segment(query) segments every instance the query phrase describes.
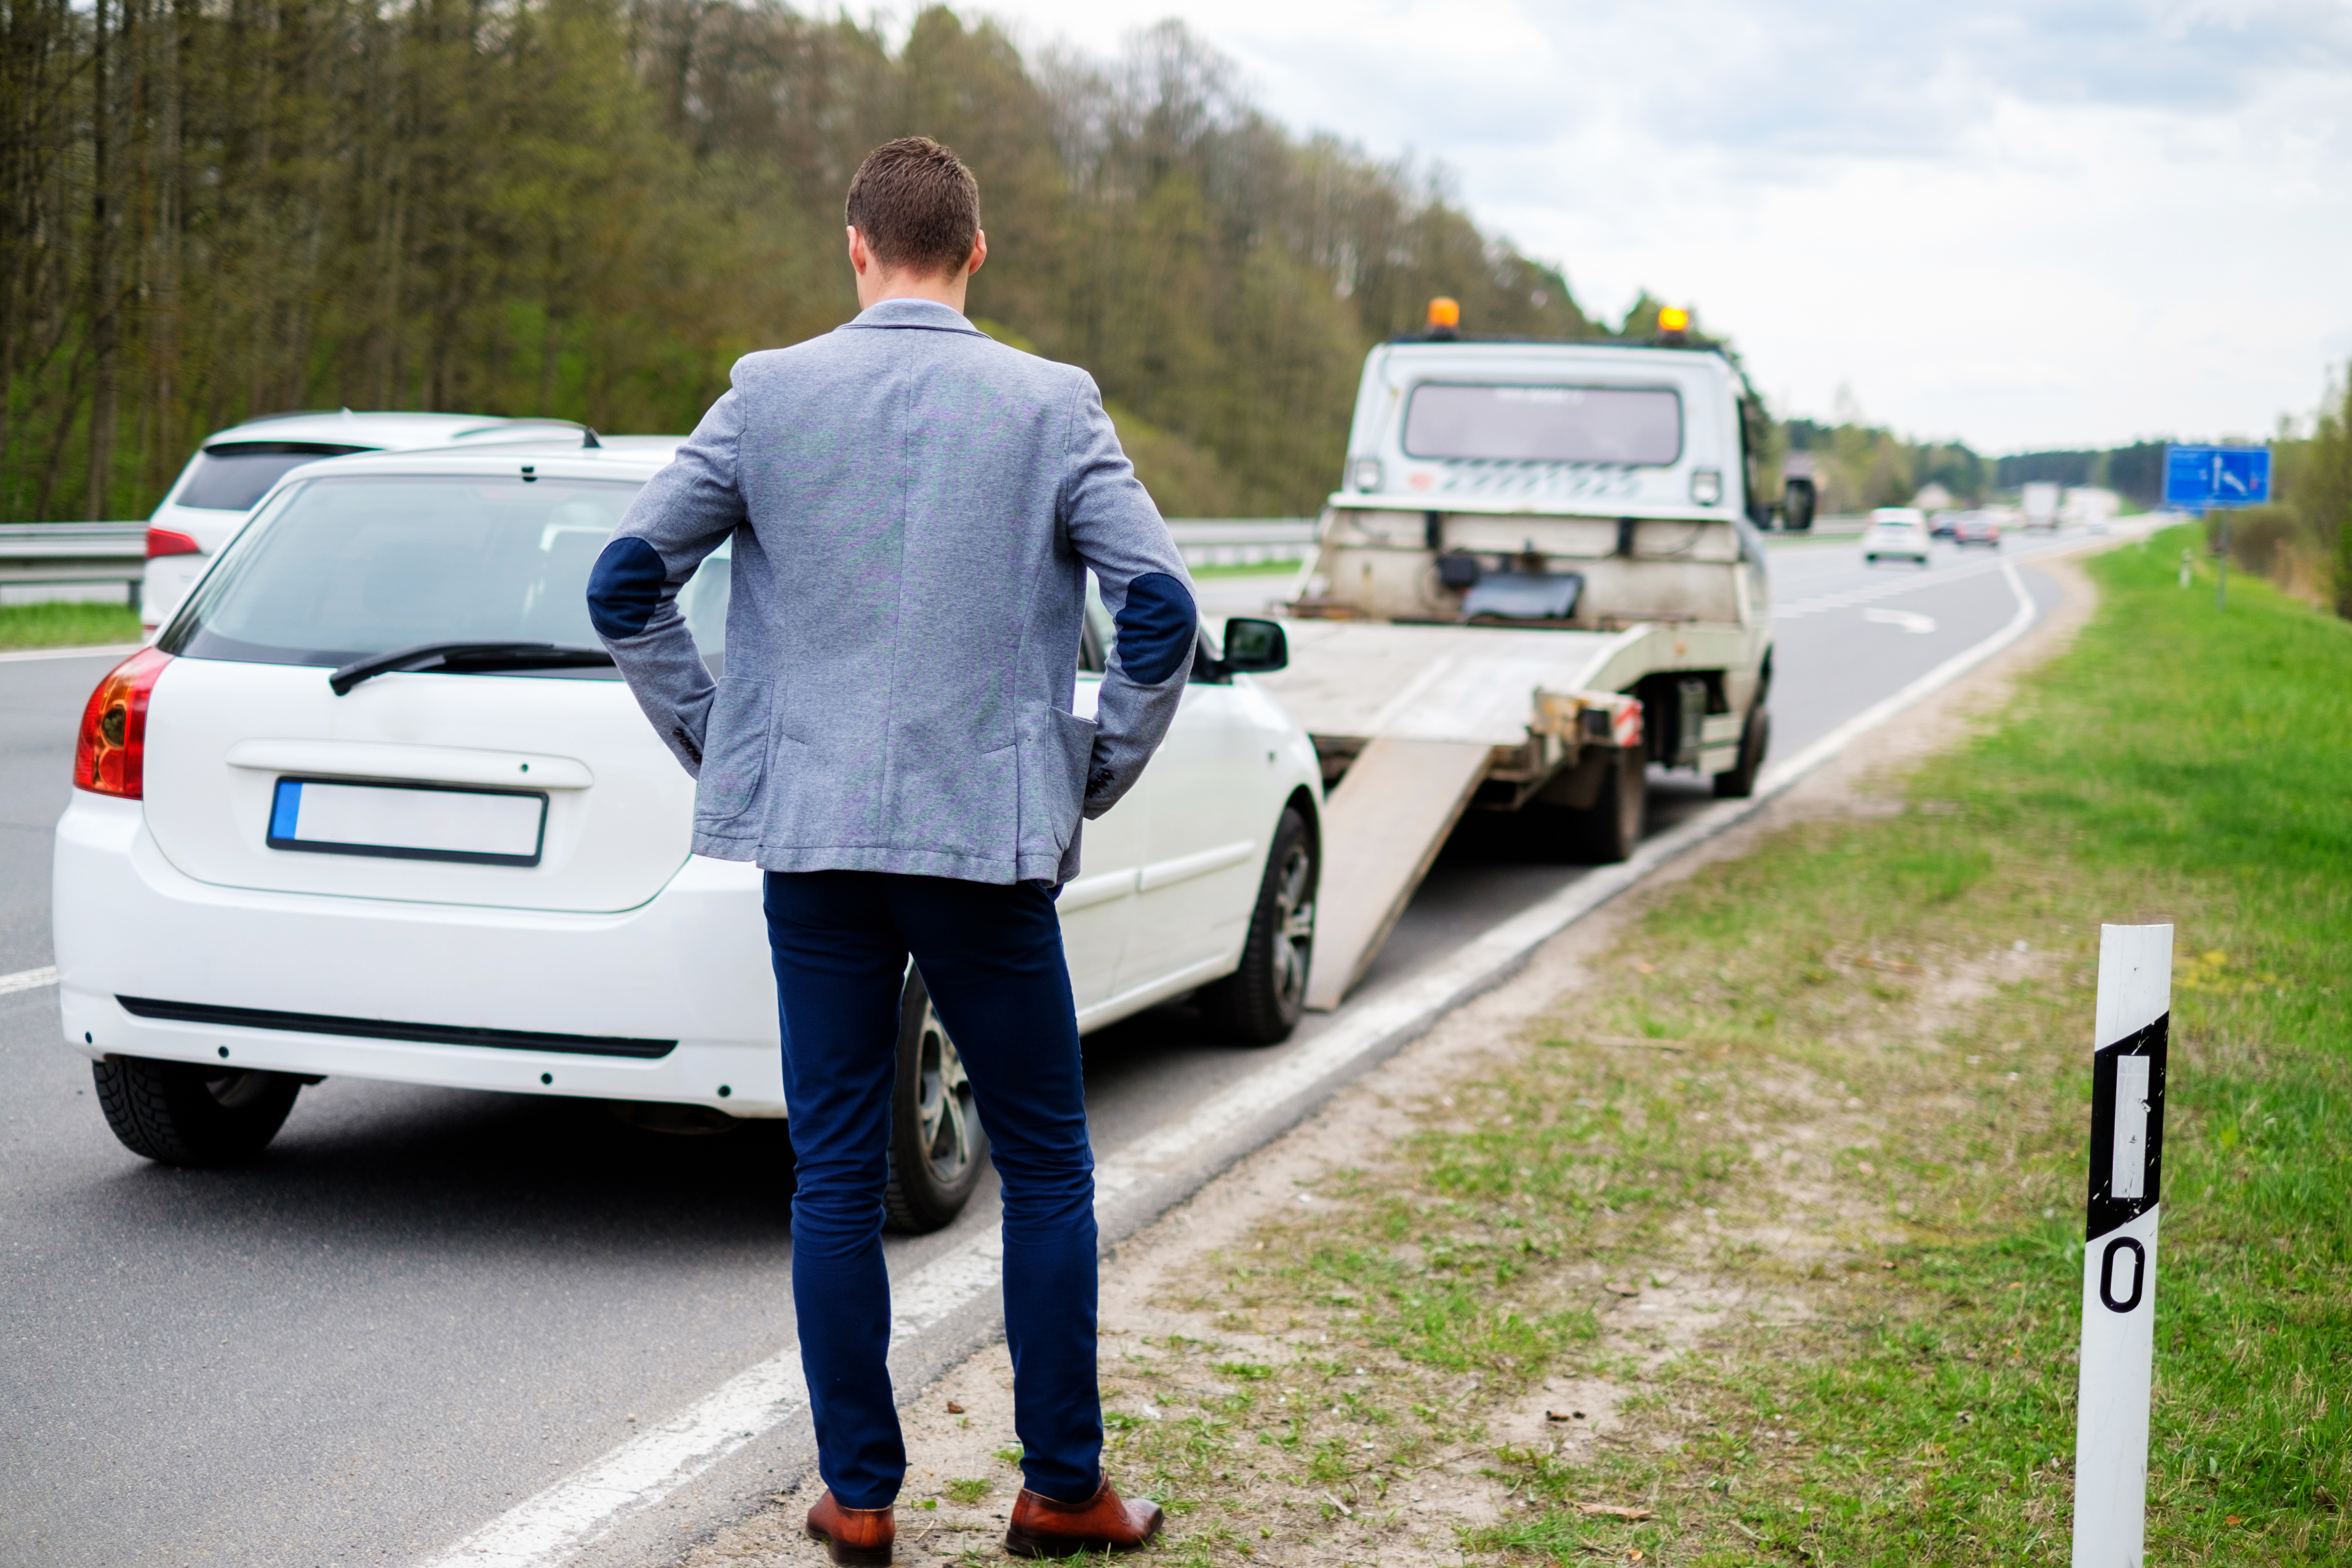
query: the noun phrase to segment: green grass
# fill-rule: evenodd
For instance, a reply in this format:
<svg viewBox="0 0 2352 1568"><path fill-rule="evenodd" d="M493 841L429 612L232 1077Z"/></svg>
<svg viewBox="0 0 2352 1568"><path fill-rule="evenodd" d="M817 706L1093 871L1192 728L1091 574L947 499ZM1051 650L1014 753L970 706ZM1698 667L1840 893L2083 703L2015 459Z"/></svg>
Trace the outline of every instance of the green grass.
<svg viewBox="0 0 2352 1568"><path fill-rule="evenodd" d="M29 605L0 606L0 649L135 644L142 635L138 612L123 605L94 603L53 602Z"/></svg>
<svg viewBox="0 0 2352 1568"><path fill-rule="evenodd" d="M2151 1442L2151 1560L2352 1561L2352 1313L2344 1292L2352 1277L2352 627L2247 583L2221 614L2202 588L2177 588L2178 536L2097 559L2103 609L2075 651L2035 683L2020 712L1974 749L1928 768L1915 791L1957 802L1958 816L1928 819L2005 858L2042 851L2062 880L2051 892L2088 926L2091 918L2176 921L2175 1063L2168 1083L2165 1214L2158 1300L2159 1392ZM1958 1318L1895 1334L1853 1374L1891 1373L1895 1358L1941 1363L1943 1399L1890 1399L1885 1409L1915 1412L1971 1397L2011 1401L2015 1418L1971 1421L1950 1448L1979 1475L2012 1479L2071 1447L2073 1377L1981 1370L2064 1355L2078 1335L2079 1195L2045 1226L1985 1226L1950 1252L1953 1294L1968 1302ZM2060 1167L2078 1185L2087 1007L2053 1019L2073 1058ZM2029 1281L2011 1307L1991 1310L1985 1295L2013 1278Z"/></svg>
<svg viewBox="0 0 2352 1568"><path fill-rule="evenodd" d="M954 1502L968 1505L979 1502L993 1489L994 1480L985 1478L971 1479L952 1479L947 1481L942 1489L945 1496Z"/></svg>
<svg viewBox="0 0 2352 1568"><path fill-rule="evenodd" d="M1900 784L1900 812L1805 822L1661 897L1549 1025L1475 1081L1434 1087L1419 1131L1264 1224L1181 1302L1227 1331L1263 1336L1247 1358L1169 1338L1118 1376L1167 1416L1118 1430L1118 1461L1228 1523L1370 1531L1392 1481L1485 1441L1482 1422L1543 1376L1570 1373L1618 1384L1622 1439L1573 1462L1547 1451L1485 1447L1488 1470L1533 1502L1460 1538L1472 1560L1531 1564L1601 1555L1694 1564L2059 1564L2067 1562L2090 1037L2099 923L2170 921L2178 929L2147 1532L2150 1563L2352 1564L2352 628L2244 581L2220 615L2210 588L2177 589L2178 537L2092 560L2103 602L2073 649L2030 677L1998 723ZM1595 1313L1602 1281L1670 1282L1678 1270L1752 1300L1801 1300L1801 1315L1725 1311L1679 1352L1626 1311ZM1654 1520L1595 1519L1570 1503L1641 1503ZM1205 1532L1187 1550L1238 1563ZM1594 1044L1646 1037L1675 1050Z"/></svg>
<svg viewBox="0 0 2352 1568"><path fill-rule="evenodd" d="M1302 563L1295 560L1226 565L1204 565L1189 568L1191 575L1196 579L1216 578L1293 576L1297 574Z"/></svg>
<svg viewBox="0 0 2352 1568"><path fill-rule="evenodd" d="M2177 956L2150 1484L2151 1562L2352 1562L2352 629L2249 583L2223 616L2205 590L2176 587L2177 539L2095 560L2103 607L2073 652L2035 677L1999 728L1911 780L1913 810L1891 821L1801 831L1697 880L1649 918L1638 943L1659 973L1614 1002L1621 1016L1738 1040L1798 1071L1853 1085L1888 1117L1886 1134L1839 1162L1904 1240L1806 1282L1829 1321L1752 1334L1683 1368L1664 1386L1715 1419L1653 1478L1700 1485L1685 1534L1706 1543L1694 1562L2061 1563L2067 1554L2090 1016L2099 921L2174 921ZM1839 952L1885 953L1932 973L2010 944L2054 952L2055 963L1948 1008L1897 969L1839 970ZM1559 1533L1554 1553L1593 1526L1549 1514ZM1592 1477L1535 1477L1560 1496Z"/></svg>

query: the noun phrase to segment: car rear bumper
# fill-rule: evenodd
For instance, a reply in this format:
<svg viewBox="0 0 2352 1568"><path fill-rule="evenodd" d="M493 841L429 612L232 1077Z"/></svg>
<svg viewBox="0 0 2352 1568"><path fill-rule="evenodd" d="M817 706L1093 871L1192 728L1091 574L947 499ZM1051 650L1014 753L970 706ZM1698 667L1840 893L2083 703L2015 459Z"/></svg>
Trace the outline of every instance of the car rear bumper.
<svg viewBox="0 0 2352 1568"><path fill-rule="evenodd" d="M784 1114L774 995L755 868L692 858L655 899L631 911L591 915L270 892L198 882L173 867L146 829L142 805L77 793L57 830L53 913L64 1037L80 1053L231 1063L240 1068L520 1092L702 1105L740 1117Z"/></svg>

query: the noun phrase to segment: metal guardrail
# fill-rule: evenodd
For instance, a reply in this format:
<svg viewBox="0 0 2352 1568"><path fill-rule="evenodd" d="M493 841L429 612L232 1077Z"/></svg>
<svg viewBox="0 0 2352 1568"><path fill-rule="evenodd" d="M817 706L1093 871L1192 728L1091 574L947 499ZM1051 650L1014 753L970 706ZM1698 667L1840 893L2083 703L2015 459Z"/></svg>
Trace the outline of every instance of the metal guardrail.
<svg viewBox="0 0 2352 1568"><path fill-rule="evenodd" d="M1308 518L1271 519L1168 519L1168 527L1186 563L1192 566L1254 564L1263 563L1303 560L1313 552L1316 521Z"/></svg>
<svg viewBox="0 0 2352 1568"><path fill-rule="evenodd" d="M130 604L136 608L145 562L144 522L0 524L0 586L122 583ZM1305 560L1314 549L1316 521L1308 518L1237 519L1168 519L1168 526L1188 566L1233 565ZM1858 533L1867 519L1822 517L1814 523L1814 536Z"/></svg>
<svg viewBox="0 0 2352 1568"><path fill-rule="evenodd" d="M1188 566L1231 565L1303 560L1314 552L1317 520L1303 518L1274 519L1168 519L1168 526ZM1814 521L1809 533L1772 533L1773 541L1857 537L1869 525L1866 515L1822 515Z"/></svg>
<svg viewBox="0 0 2352 1568"><path fill-rule="evenodd" d="M146 558L144 522L105 521L0 524L0 588L123 583L128 604L137 609Z"/></svg>

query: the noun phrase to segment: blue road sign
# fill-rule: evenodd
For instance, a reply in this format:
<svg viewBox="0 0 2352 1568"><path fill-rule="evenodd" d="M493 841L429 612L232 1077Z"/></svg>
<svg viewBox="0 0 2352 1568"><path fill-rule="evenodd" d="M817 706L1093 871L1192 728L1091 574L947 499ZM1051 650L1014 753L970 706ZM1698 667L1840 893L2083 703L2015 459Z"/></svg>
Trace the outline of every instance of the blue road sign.
<svg viewBox="0 0 2352 1568"><path fill-rule="evenodd" d="M2194 510L2257 505L2268 502L2271 491L2271 453L2266 447L2171 446L2168 447L2164 498L2167 506Z"/></svg>

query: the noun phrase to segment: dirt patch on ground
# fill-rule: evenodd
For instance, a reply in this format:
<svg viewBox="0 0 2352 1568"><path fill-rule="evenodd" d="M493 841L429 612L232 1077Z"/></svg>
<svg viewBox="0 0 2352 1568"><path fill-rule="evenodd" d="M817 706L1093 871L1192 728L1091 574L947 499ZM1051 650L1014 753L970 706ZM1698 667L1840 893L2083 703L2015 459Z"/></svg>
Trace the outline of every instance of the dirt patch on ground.
<svg viewBox="0 0 2352 1568"><path fill-rule="evenodd" d="M2092 589L2071 561L2041 557L2065 596L2032 633L1976 672L1870 734L1769 807L1546 943L1514 979L1467 1005L1120 1247L1104 1274L1102 1367L1112 1476L1132 1496L1161 1487L1186 1494L1167 1548L1181 1562L1460 1563L1467 1540L1508 1545L1515 1521L1566 1509L1601 1527L1650 1514L1656 1493L1539 1499L1528 1478L1597 1471L1597 1461L1641 1445L1676 1447L1717 1425L1651 1378L1666 1363L1701 1353L1726 1323L1802 1325L1819 1310L1820 1280L1850 1281L1900 1236L1902 1172L1880 1154L1884 1112L1853 1086L1795 1064L1742 1081L1737 1098L1714 1097L1706 1042L1650 1038L1580 1008L1604 965L1650 967L1625 941L1659 893L1794 825L1909 810L1891 784L1923 757L1973 732L2005 703L2018 675L2067 646L2091 612ZM1765 1184L1732 1215L1692 1202L1581 1261L1560 1257L1507 1310L1481 1321L1475 1289L1446 1298L1468 1350L1450 1361L1388 1323L1355 1287L1302 1285L1293 1263L1319 1236L1318 1212L1360 1214L1368 1202L1396 1205L1396 1258L1458 1282L1447 1234L1412 1229L1412 1202L1383 1188L1413 1138L1475 1136L1527 1111L1477 1086L1550 1046L1584 1053L1632 1083L1671 1076L1692 1088L1676 1113L1738 1151ZM1018 1481L1007 1354L1001 1343L979 1352L914 1401L904 1417L912 1468L899 1510L902 1563L995 1558ZM2014 946L1934 955L1833 950L1823 962L1851 984L1885 985L1884 1028L1895 1049L1939 1051L1933 1018L2039 972L2044 955ZM798 1489L693 1550L686 1564L820 1563L799 1521L821 1485L812 1473ZM1508 1256L1513 1199L1498 1198L1460 1245L1500 1283L1523 1279ZM1514 1375L1571 1340L1579 1345L1572 1372ZM1619 1174L1672 1185L1625 1138ZM1998 1049L1967 1058L1972 1079L2017 1078ZM1764 1423L1741 1439L1762 1447L1800 1440ZM1596 1188L1595 1225L1617 1219L1607 1193ZM1517 1244L1538 1260L1548 1244L1532 1230Z"/></svg>

